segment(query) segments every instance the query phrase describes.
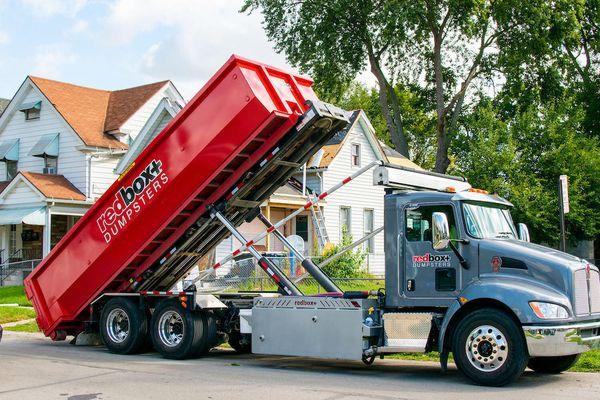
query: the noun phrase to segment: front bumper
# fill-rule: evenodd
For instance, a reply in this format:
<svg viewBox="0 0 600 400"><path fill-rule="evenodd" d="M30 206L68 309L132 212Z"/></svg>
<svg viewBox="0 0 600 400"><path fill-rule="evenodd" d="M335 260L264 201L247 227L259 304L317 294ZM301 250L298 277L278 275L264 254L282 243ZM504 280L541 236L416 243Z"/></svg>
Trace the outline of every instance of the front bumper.
<svg viewBox="0 0 600 400"><path fill-rule="evenodd" d="M592 322L566 325L532 326L524 326L523 328L530 357L540 357L563 356L582 353L592 349L600 348L600 321L594 321Z"/></svg>

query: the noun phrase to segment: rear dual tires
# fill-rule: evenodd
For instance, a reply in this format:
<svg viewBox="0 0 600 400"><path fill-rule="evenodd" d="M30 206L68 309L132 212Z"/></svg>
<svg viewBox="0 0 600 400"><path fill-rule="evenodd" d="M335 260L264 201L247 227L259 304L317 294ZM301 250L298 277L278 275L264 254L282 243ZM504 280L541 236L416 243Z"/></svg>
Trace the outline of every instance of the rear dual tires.
<svg viewBox="0 0 600 400"><path fill-rule="evenodd" d="M147 344L148 330L148 317L146 311L140 308L137 303L125 298L113 298L107 302L102 311L100 322L100 334L105 345L110 352L121 354L134 354L143 351Z"/></svg>
<svg viewBox="0 0 600 400"><path fill-rule="evenodd" d="M539 373L552 374L557 374L565 371L571 368L579 359L581 355L579 353L574 355L563 356L553 357L540 357L530 358L527 366L534 371Z"/></svg>
<svg viewBox="0 0 600 400"><path fill-rule="evenodd" d="M459 321L454 331L452 342L452 348L455 362L460 372L475 384L486 386L504 386L516 380L523 372L528 362L528 354L525 341L522 332L516 322L506 313L493 307L472 312Z"/></svg>
<svg viewBox="0 0 600 400"><path fill-rule="evenodd" d="M153 346L164 358L173 359L184 359L196 357L207 353L216 343L217 332L216 323L212 315L205 312L191 312L184 308L177 300L163 300L156 308L153 314L150 328Z"/></svg>

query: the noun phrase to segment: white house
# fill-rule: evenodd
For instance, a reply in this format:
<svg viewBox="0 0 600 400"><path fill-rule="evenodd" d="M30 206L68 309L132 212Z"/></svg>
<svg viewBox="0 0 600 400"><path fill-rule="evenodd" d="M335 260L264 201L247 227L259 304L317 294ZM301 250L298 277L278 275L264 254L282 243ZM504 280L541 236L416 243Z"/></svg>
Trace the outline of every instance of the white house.
<svg viewBox="0 0 600 400"><path fill-rule="evenodd" d="M184 101L170 80L114 91L96 89L30 76L24 81L0 117L0 204L0 255L3 262L39 259L46 255L52 247L117 177L115 168L150 119L159 104L167 102L180 108Z"/></svg>

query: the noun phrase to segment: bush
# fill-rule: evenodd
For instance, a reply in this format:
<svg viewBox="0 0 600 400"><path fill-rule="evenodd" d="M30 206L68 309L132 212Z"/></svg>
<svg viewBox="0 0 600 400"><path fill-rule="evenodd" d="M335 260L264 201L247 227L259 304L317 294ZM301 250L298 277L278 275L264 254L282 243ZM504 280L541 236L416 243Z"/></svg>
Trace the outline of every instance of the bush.
<svg viewBox="0 0 600 400"><path fill-rule="evenodd" d="M356 251L349 250L339 257L322 268L326 274L333 278L354 278L369 277L368 273L362 269L366 259L366 253L359 247ZM340 253L342 249L350 245L353 241L352 236L348 234L347 230L344 226L342 233L342 240L340 244L336 245L329 243L325 246L321 256L322 260L324 260L336 254Z"/></svg>

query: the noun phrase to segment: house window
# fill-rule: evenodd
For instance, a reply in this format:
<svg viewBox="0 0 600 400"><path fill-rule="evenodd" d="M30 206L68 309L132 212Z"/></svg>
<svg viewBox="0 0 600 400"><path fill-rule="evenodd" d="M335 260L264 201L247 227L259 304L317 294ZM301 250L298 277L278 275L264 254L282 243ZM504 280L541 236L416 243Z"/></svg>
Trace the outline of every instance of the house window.
<svg viewBox="0 0 600 400"><path fill-rule="evenodd" d="M354 167L359 167L361 163L360 144L352 144L351 147L351 165Z"/></svg>
<svg viewBox="0 0 600 400"><path fill-rule="evenodd" d="M300 236L306 242L308 242L308 217L304 215L301 215L296 217L296 235Z"/></svg>
<svg viewBox="0 0 600 400"><path fill-rule="evenodd" d="M25 119L28 121L32 120L36 120L40 118L40 109L38 108L31 108L24 111L25 115Z"/></svg>
<svg viewBox="0 0 600 400"><path fill-rule="evenodd" d="M365 209L363 216L363 232L365 236L373 232L374 226L374 210L370 209ZM365 251L368 253L374 253L374 237L372 237L365 242Z"/></svg>
<svg viewBox="0 0 600 400"><path fill-rule="evenodd" d="M44 157L44 166L43 173L48 174L57 174L57 157Z"/></svg>
<svg viewBox="0 0 600 400"><path fill-rule="evenodd" d="M6 181L11 180L17 175L18 171L18 161L7 160L5 161L6 167Z"/></svg>
<svg viewBox="0 0 600 400"><path fill-rule="evenodd" d="M352 208L344 206L340 207L340 238L343 238L343 234L346 233L349 235L351 234L351 209Z"/></svg>
<svg viewBox="0 0 600 400"><path fill-rule="evenodd" d="M10 224L9 243L9 257L13 256L16 253L17 249L17 226L13 224L11 226Z"/></svg>
<svg viewBox="0 0 600 400"><path fill-rule="evenodd" d="M27 103L22 104L19 108L19 111L24 113L26 121L31 120L36 120L40 118L41 102L42 101L37 101L33 102Z"/></svg>

